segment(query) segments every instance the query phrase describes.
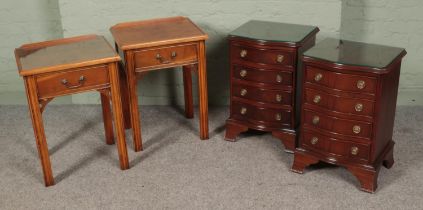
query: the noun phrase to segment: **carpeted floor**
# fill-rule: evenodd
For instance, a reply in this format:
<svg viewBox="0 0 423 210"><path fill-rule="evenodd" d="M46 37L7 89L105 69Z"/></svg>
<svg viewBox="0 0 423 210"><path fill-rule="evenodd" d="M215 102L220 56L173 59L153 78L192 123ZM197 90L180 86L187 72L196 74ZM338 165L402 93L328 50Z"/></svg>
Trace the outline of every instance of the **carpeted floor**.
<svg viewBox="0 0 423 210"><path fill-rule="evenodd" d="M55 186L44 188L43 180L32 129L26 106L0 106L0 209L7 209L201 209L423 209L423 125L423 107L398 107L396 118L394 138L397 144L394 152L396 164L389 170L382 168L379 177L379 187L375 195L358 191L358 182L352 175L342 168L322 164L312 167L302 176L289 171L294 156L284 152L280 142L267 134L255 133L244 134L236 143L223 141L224 123L228 115L228 107L216 107L210 109L210 138L207 142L198 139L198 119L188 120L183 117L181 109L173 107L153 106L141 107L142 128L145 150L139 153L133 153L131 132L126 131L131 169L124 171L119 170L117 153L115 145L109 146L104 143L104 137L101 110L100 106L59 106L49 105L46 110L44 117L47 138L56 182Z"/></svg>

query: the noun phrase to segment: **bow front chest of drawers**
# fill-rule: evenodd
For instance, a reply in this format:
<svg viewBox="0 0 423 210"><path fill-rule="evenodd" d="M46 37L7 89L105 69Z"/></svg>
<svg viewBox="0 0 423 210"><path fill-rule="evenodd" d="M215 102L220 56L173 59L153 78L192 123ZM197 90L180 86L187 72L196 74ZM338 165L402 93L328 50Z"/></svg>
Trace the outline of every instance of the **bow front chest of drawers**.
<svg viewBox="0 0 423 210"><path fill-rule="evenodd" d="M302 97L302 115L300 132L299 145L295 152L294 162L292 168L294 172L302 173L306 166L322 161L346 167L360 181L362 190L373 193L376 189L378 173L381 165L390 168L393 164L393 149L394 143L392 138L401 61L406 53L404 49L333 39L326 39L304 53L303 61L304 65L304 72Z"/></svg>
<svg viewBox="0 0 423 210"><path fill-rule="evenodd" d="M230 117L227 121L225 139L234 142L238 134L251 129L269 132L282 141L287 151L294 151L296 138L296 128L299 123L298 98L296 94L301 88L297 82L302 77L299 71L301 64L298 60L302 53L314 45L316 35L319 30L317 27L252 20L241 26L229 35L230 53L231 90L230 99Z"/></svg>

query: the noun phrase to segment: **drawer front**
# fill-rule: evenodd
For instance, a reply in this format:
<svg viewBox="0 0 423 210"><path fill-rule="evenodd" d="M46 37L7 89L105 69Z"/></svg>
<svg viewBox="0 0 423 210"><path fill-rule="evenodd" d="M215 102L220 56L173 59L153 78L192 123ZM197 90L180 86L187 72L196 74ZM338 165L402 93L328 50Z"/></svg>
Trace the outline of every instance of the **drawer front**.
<svg viewBox="0 0 423 210"><path fill-rule="evenodd" d="M367 144L359 143L332 138L312 132L304 129L300 144L304 147L327 156L330 157L341 157L351 159L364 160L368 161L371 149L371 143Z"/></svg>
<svg viewBox="0 0 423 210"><path fill-rule="evenodd" d="M291 86L293 85L292 72L286 71L267 70L261 69L248 68L241 66L235 65L233 66L232 77L245 81L248 81L268 84L273 85L278 85Z"/></svg>
<svg viewBox="0 0 423 210"><path fill-rule="evenodd" d="M231 52L231 59L242 61L247 61L255 63L260 63L265 64L285 66L294 66L294 57L292 53L281 50L277 50L257 48L253 47L245 46L232 45Z"/></svg>
<svg viewBox="0 0 423 210"><path fill-rule="evenodd" d="M98 66L96 67L79 69L71 70L65 72L46 74L40 75L36 78L39 97L41 98L45 98L62 95L93 89L97 87L103 86L107 86L109 83L109 77L108 70L107 66Z"/></svg>
<svg viewBox="0 0 423 210"><path fill-rule="evenodd" d="M277 104L286 105L292 105L292 93L289 91L275 90L263 89L255 87L245 85L237 84L235 83L232 88L232 95L237 97L256 101L260 102Z"/></svg>
<svg viewBox="0 0 423 210"><path fill-rule="evenodd" d="M336 134L346 135L356 137L371 138L372 124L370 123L357 121L340 119L328 116L325 114L320 113L309 110L304 110L304 123L308 125L312 126L319 130L327 132L332 132Z"/></svg>
<svg viewBox="0 0 423 210"><path fill-rule="evenodd" d="M290 125L291 119L291 113L289 110L258 107L241 102L237 101L232 101L232 114L234 118L240 120L244 121L245 120L255 124L260 123L267 123L275 125L278 127L282 127Z"/></svg>
<svg viewBox="0 0 423 210"><path fill-rule="evenodd" d="M135 68L158 68L175 65L180 65L182 64L196 62L197 60L197 46L194 44L190 44L188 45L181 45L166 47L157 48L145 50L136 51L134 55L135 63Z"/></svg>
<svg viewBox="0 0 423 210"><path fill-rule="evenodd" d="M306 74L306 81L310 83L326 86L326 87L335 89L348 91L355 92L368 93L375 94L377 85L377 79L373 77L358 76L356 75L333 72L311 67L307 67Z"/></svg>
<svg viewBox="0 0 423 210"><path fill-rule="evenodd" d="M374 102L369 100L353 98L347 98L341 97L334 95L328 94L321 91L314 90L306 87L305 92L305 103L316 105L320 107L328 110L333 111L350 114L360 115L367 116L373 116L374 110Z"/></svg>

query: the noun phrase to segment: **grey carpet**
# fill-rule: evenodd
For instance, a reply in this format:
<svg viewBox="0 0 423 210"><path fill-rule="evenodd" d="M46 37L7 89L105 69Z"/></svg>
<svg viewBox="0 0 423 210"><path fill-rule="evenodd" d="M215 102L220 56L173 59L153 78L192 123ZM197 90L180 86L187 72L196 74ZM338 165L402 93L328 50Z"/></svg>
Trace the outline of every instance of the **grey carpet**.
<svg viewBox="0 0 423 210"><path fill-rule="evenodd" d="M342 168L326 165L314 166L301 175L289 171L293 156L284 152L280 142L267 134L255 133L244 134L236 143L223 141L225 119L228 115L228 107L210 108L210 141L201 141L198 137L198 119L189 120L184 118L180 108L160 106L141 107L142 129L145 150L139 153L133 153L131 133L127 131L127 138L131 168L125 172L119 169L116 147L105 144L100 106L59 106L49 105L46 110L44 117L46 132L56 183L54 187L44 188L43 180L32 129L26 106L0 106L0 209L199 209L423 209L423 146L422 135L423 107L399 107L397 111L394 138L396 142L395 155L395 165L389 170L382 168L379 177L379 187L376 194L365 193L358 190L359 183L351 174Z"/></svg>

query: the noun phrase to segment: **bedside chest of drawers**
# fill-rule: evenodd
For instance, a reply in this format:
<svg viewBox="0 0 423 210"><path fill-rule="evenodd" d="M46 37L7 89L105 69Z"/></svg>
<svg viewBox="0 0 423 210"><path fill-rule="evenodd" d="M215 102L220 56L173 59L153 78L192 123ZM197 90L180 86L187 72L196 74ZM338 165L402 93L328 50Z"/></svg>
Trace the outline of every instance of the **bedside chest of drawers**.
<svg viewBox="0 0 423 210"><path fill-rule="evenodd" d="M394 143L392 138L401 61L406 53L404 49L335 39L326 39L306 52L303 57L304 67L302 110L299 144L295 151L295 156L292 168L294 172L302 173L306 166L322 161L342 166L348 169L360 182L362 191L372 192L376 191L378 173L381 165L390 168L393 164L393 149Z"/></svg>
<svg viewBox="0 0 423 210"><path fill-rule="evenodd" d="M317 27L252 20L241 26L229 35L230 53L231 90L230 101L230 117L227 121L225 139L229 141L234 141L239 133L252 129L269 132L281 140L287 151L294 151L296 138L296 129L299 123L298 97L295 93L300 91L297 81L302 77L297 70L302 66L298 59L302 53L314 45L316 35L319 30Z"/></svg>

